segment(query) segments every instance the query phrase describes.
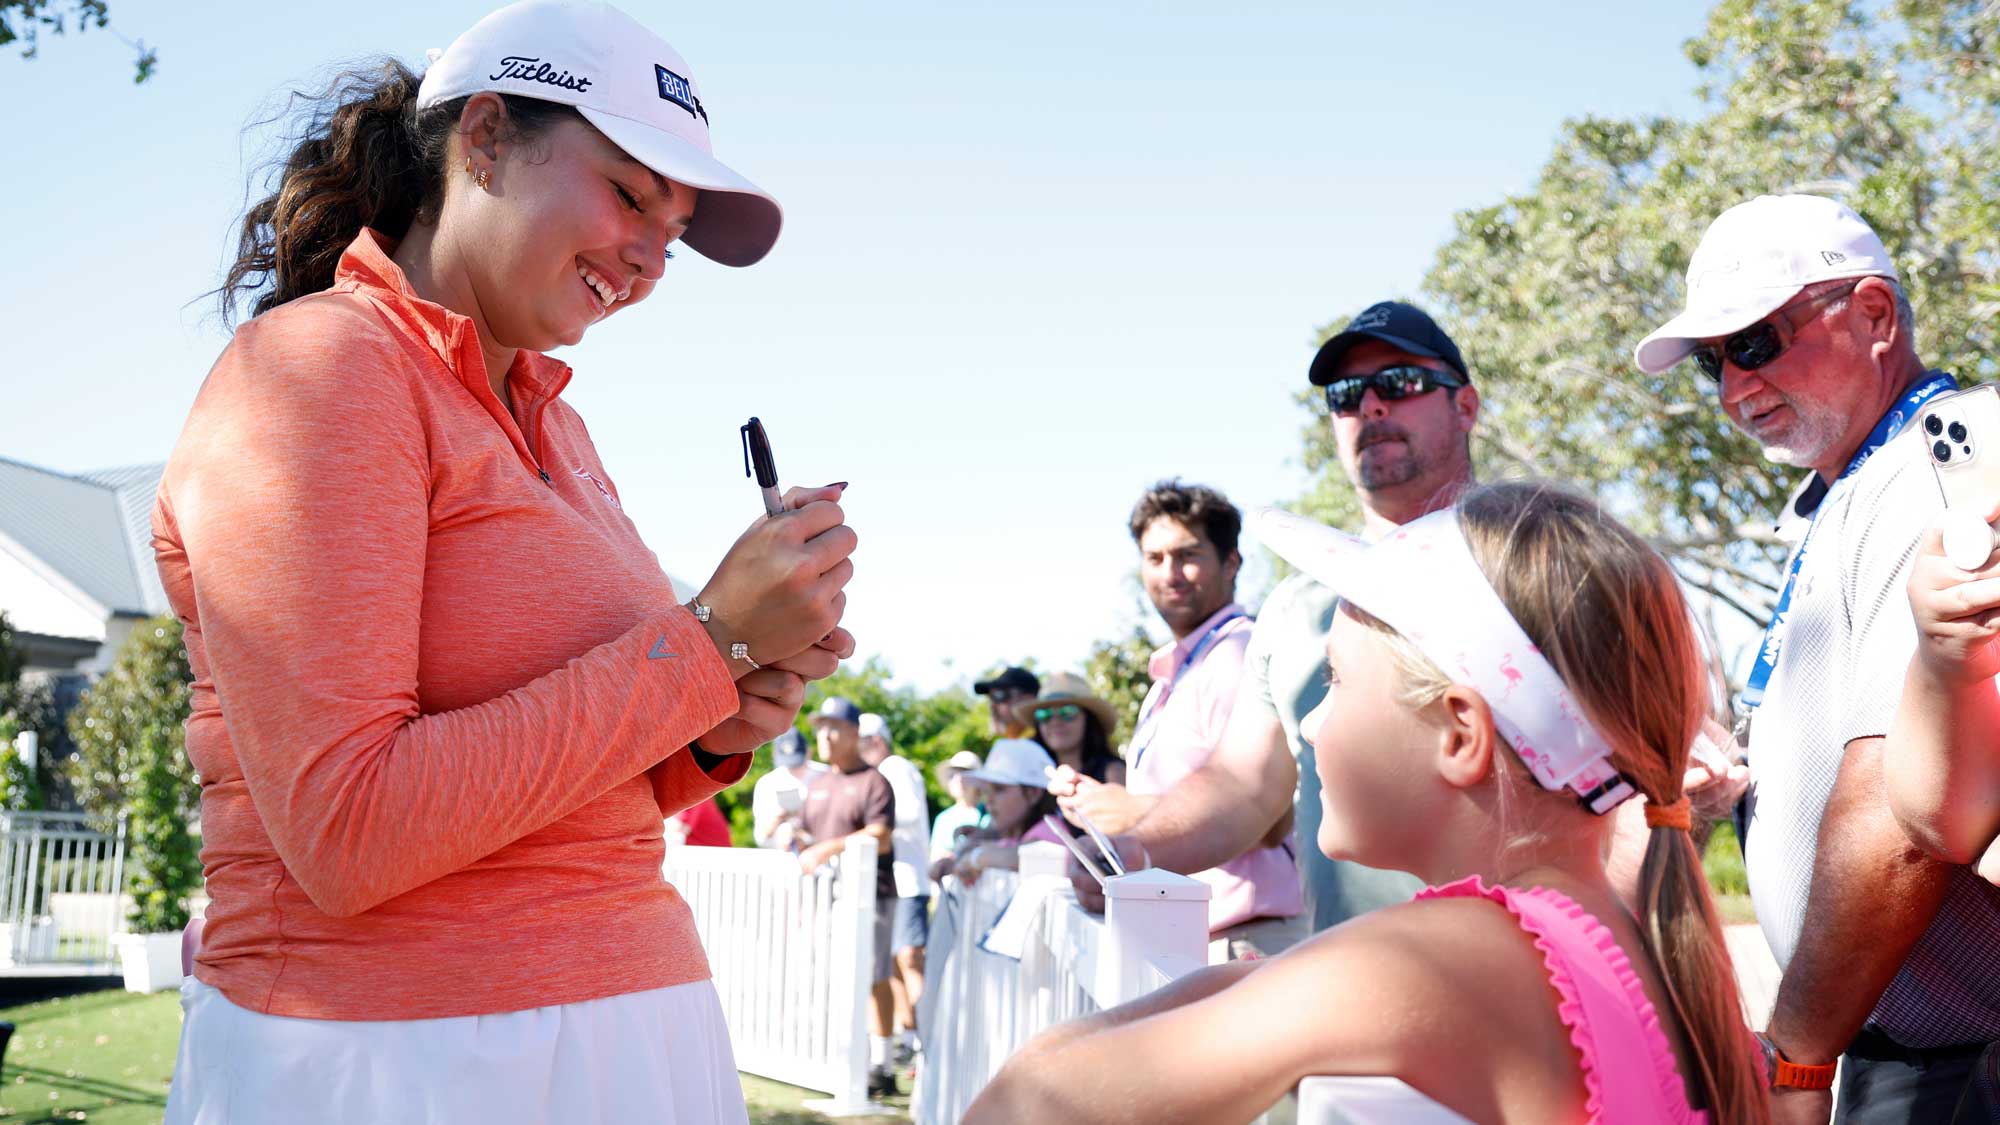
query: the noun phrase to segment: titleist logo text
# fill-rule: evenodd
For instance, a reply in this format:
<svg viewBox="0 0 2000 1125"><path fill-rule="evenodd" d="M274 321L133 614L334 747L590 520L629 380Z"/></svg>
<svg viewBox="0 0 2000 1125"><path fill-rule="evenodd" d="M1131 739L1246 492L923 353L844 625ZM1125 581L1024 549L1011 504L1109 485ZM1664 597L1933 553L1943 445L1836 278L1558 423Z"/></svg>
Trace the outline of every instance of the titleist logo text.
<svg viewBox="0 0 2000 1125"><path fill-rule="evenodd" d="M592 79L575 76L565 70L558 70L536 57L508 56L500 60L500 71L489 76L489 80L515 79L546 84L563 89L580 92L587 90L592 85Z"/></svg>

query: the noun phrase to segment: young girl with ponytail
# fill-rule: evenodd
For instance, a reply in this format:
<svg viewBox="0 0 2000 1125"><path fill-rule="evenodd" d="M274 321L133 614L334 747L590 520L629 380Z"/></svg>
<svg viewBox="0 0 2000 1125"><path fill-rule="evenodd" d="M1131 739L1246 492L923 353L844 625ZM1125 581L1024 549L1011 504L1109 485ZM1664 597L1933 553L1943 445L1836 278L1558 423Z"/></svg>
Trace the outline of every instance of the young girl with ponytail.
<svg viewBox="0 0 2000 1125"><path fill-rule="evenodd" d="M854 643L839 625L854 540L831 488L793 491L784 512L753 524L686 605L633 525L580 417L560 397L572 371L545 353L649 296L677 241L730 266L757 262L777 238L780 211L768 195L713 158L700 90L673 48L616 9L600 3L527 0L488 15L416 75L397 62L344 78L309 116L268 197L251 208L222 291L226 313L248 297L253 311L206 379L168 466L154 513L155 552L196 676L185 745L202 778L203 859L210 901L189 981L167 1122L743 1122L746 1112L719 1003L687 904L661 877L663 820L744 776L751 750L793 724L807 680L827 676Z"/></svg>
<svg viewBox="0 0 2000 1125"><path fill-rule="evenodd" d="M1705 711L1706 681L1691 620L1671 569L1648 545L1582 498L1544 485L1506 484L1475 489L1455 508L1415 520L1373 547L1279 512L1265 513L1258 535L1290 563L1343 595L1326 647L1331 691L1305 723L1324 785L1320 847L1331 857L1411 871L1433 884L1410 903L1361 916L1275 958L1202 969L1136 1002L1047 1031L1013 1058L974 1105L967 1121L1250 1121L1306 1076L1331 1076L1325 1090L1348 1121L1369 1122L1655 1122L1757 1125L1771 1118L1755 1040L1743 1022L1732 969L1691 838L1682 778ZM1626 908L1604 871L1615 806L1641 799L1650 829L1635 912Z"/></svg>

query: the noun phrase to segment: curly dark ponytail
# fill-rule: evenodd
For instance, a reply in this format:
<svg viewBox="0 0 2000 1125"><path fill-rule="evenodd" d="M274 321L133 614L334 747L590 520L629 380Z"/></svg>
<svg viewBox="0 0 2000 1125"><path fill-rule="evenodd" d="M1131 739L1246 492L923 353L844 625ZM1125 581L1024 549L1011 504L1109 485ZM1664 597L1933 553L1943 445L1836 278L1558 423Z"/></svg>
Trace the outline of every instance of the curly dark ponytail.
<svg viewBox="0 0 2000 1125"><path fill-rule="evenodd" d="M365 226L400 240L415 221L434 222L442 199L449 142L468 98L458 98L417 110L420 77L399 61L390 58L372 66L341 71L318 93L293 91L278 119L302 102L309 107L280 148L289 152L264 169L271 193L247 209L241 223L235 259L216 292L224 324L233 324L239 301L252 295L251 316L331 286L340 256ZM571 107L504 94L511 139L529 139L563 116L575 116Z"/></svg>

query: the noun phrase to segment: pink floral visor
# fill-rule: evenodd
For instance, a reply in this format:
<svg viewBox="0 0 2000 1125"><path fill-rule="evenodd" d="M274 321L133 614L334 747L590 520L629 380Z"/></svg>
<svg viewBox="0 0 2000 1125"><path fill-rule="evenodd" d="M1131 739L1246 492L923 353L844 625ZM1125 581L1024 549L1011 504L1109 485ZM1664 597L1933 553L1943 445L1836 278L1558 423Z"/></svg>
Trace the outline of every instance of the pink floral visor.
<svg viewBox="0 0 2000 1125"><path fill-rule="evenodd" d="M1636 794L1636 788L1611 765L1609 744L1585 717L1565 683L1505 607L1470 553L1454 508L1436 512L1406 524L1375 545L1278 508L1263 508L1252 517L1257 537L1284 560L1404 636L1453 681L1480 692L1492 711L1495 726L1544 789L1573 791L1587 808L1600 816Z"/></svg>

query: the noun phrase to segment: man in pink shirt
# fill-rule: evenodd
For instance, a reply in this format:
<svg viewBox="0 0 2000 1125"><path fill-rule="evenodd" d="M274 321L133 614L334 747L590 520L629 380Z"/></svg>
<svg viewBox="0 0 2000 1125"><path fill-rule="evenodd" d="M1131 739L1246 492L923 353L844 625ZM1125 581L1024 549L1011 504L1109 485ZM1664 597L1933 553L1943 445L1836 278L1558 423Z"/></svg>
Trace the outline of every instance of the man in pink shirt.
<svg viewBox="0 0 2000 1125"><path fill-rule="evenodd" d="M1141 554L1141 575L1148 597L1176 639L1152 655L1149 668L1152 684L1141 707L1135 732L1126 750L1127 785L1110 785L1079 777L1064 805L1081 810L1108 834L1128 832L1163 793L1203 766L1223 738L1236 697L1252 626L1251 616L1233 601L1241 558L1237 547L1242 515L1219 491L1171 479L1153 486L1134 507L1129 528ZM1298 869L1289 837L1276 846L1256 848L1193 876L1210 885L1211 958L1218 961L1276 954L1306 936Z"/></svg>

